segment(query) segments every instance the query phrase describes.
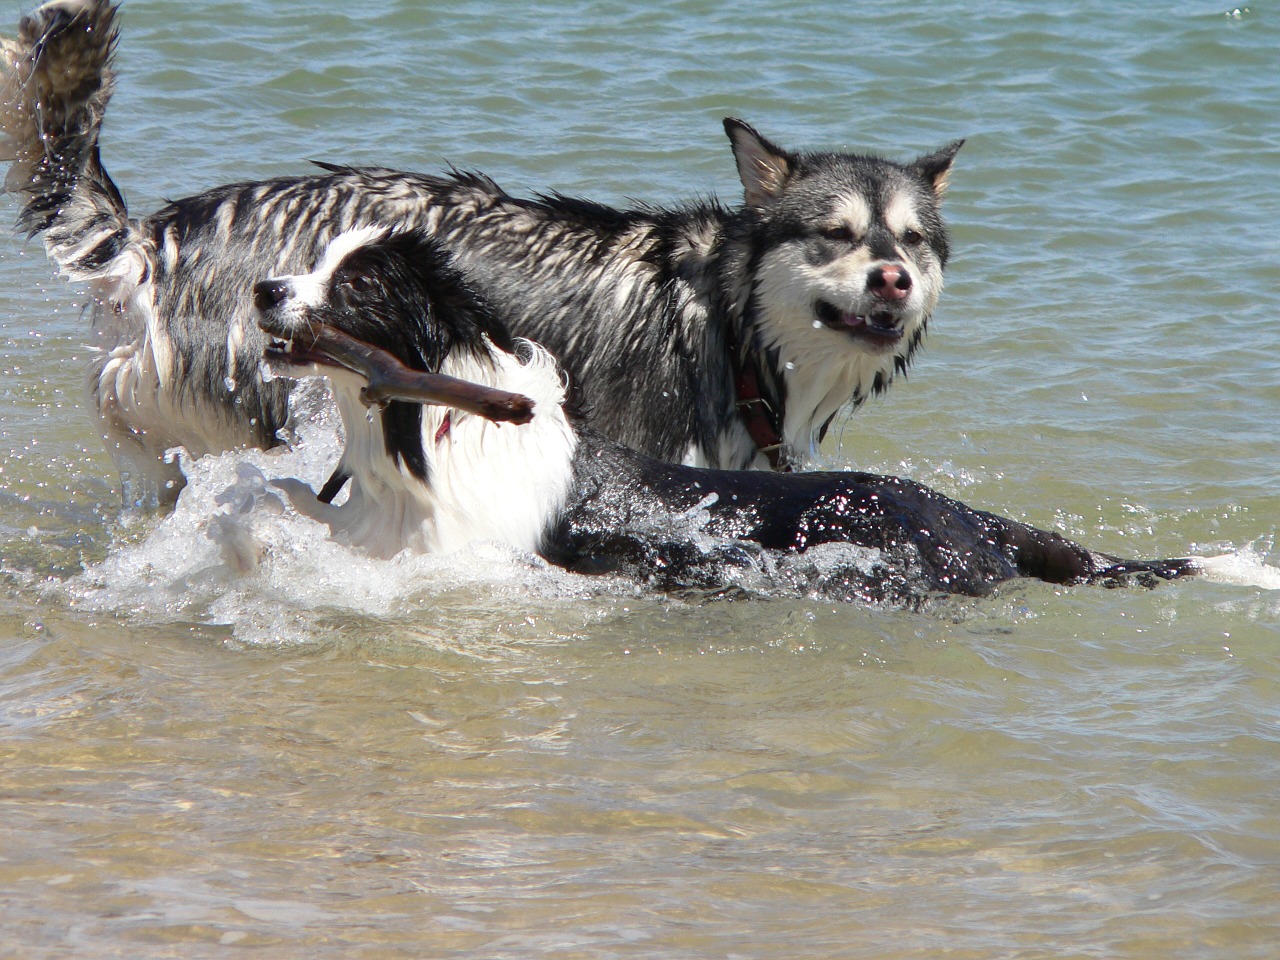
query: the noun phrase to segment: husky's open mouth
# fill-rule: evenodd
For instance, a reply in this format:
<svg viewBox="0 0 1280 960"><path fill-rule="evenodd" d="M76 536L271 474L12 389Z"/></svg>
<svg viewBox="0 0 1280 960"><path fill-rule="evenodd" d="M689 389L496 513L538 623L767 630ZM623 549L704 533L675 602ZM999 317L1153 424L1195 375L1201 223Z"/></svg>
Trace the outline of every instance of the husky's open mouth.
<svg viewBox="0 0 1280 960"><path fill-rule="evenodd" d="M867 314L858 314L843 310L826 301L820 299L815 305L815 315L822 324L830 329L870 341L875 344L890 346L901 340L903 336L901 318L897 313L886 310L877 310Z"/></svg>

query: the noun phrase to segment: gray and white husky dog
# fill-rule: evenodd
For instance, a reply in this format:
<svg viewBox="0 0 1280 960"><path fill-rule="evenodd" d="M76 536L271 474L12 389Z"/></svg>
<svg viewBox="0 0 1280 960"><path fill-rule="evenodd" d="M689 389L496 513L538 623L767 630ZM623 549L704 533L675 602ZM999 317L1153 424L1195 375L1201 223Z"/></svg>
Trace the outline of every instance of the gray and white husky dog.
<svg viewBox="0 0 1280 960"><path fill-rule="evenodd" d="M20 201L19 227L43 237L47 253L66 277L92 284L94 324L104 347L88 375L91 399L109 446L138 493L163 500L175 497L183 478L162 454L178 444L195 456L241 445L273 446L287 413L286 385L261 378L262 333L253 322L250 288L257 279L308 270L332 238L361 224L380 223L424 231L440 242L513 332L549 348L566 370L575 401L600 431L654 458L700 466L786 469L810 456L837 412L885 389L917 351L942 288L949 243L939 207L960 141L906 164L841 152L793 152L777 146L740 119L724 121L745 193L736 208L709 201L666 207L620 209L560 195L513 198L485 176L455 170L439 176L328 166L311 175L224 186L168 205L149 217L134 220L99 158L99 131L114 82L117 8L106 0L52 0L22 20L18 37L3 44L4 87L0 127L6 135L7 187Z"/></svg>

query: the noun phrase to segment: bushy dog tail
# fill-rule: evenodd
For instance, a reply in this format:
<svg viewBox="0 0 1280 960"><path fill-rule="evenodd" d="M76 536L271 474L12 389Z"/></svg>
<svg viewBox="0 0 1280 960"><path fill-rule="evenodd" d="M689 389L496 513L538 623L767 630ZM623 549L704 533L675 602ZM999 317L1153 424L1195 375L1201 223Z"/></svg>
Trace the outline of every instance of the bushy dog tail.
<svg viewBox="0 0 1280 960"><path fill-rule="evenodd" d="M135 286L146 279L148 269L135 224L129 220L124 199L100 162L98 140L104 113L114 87L113 56L118 37L116 7L106 0L51 0L21 21L18 38L0 40L0 157L11 164L3 186L20 200L18 227L30 236L43 235L47 255L72 280L105 281L102 292L120 294L119 285Z"/></svg>

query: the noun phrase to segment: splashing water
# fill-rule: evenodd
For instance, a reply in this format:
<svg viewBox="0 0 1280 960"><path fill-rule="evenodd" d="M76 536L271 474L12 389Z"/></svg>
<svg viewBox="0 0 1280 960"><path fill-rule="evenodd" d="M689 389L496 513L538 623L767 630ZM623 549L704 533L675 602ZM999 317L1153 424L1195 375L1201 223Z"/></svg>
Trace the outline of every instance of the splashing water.
<svg viewBox="0 0 1280 960"><path fill-rule="evenodd" d="M480 590L492 604L533 599L634 596L638 587L629 581L574 575L550 566L541 558L495 543L477 544L450 556L401 555L382 561L333 540L326 526L297 512L276 482L291 477L317 490L330 475L343 447L342 427L325 380L305 380L292 394L289 424L281 431L289 446L277 451L246 450L193 460L176 450L188 482L172 514L160 520L140 539L118 544L105 559L56 589L69 593L73 604L87 610L122 612L157 621L189 620L229 625L237 638L251 643L313 640L320 621L330 614L403 618L457 591ZM840 585L893 575L878 551L834 543L796 556L771 556L754 545L711 536L706 531L708 502L664 522L662 533L687 539L718 564L719 590L759 597L851 594ZM1272 542L1258 541L1238 550L1202 559L1206 580L1280 591L1280 568L1269 564Z"/></svg>
<svg viewBox="0 0 1280 960"><path fill-rule="evenodd" d="M1214 582L1271 590L1280 592L1280 567L1269 562L1273 557L1274 537L1264 537L1237 550L1218 555L1198 558L1206 578Z"/></svg>
<svg viewBox="0 0 1280 960"><path fill-rule="evenodd" d="M294 478L317 490L332 472L343 445L341 423L324 380L312 380L293 391L289 424L281 433L290 446L276 451L244 450L193 460L182 450L175 451L188 482L171 514L156 521L138 538L116 544L106 558L63 585L52 586L82 610L121 613L154 622L190 621L229 625L236 639L256 643L305 642L316 638L326 616L408 617L454 592L480 591L489 606L532 600L635 596L639 586L627 579L572 574L551 566L539 557L496 543L478 543L452 555L423 556L405 552L385 561L333 540L327 526L297 512L278 482ZM668 520L658 532L690 541L706 557L718 583L708 589L763 597L821 592L827 580L883 574L880 552L841 544L817 548L800 557L773 557L751 544L708 535L706 502Z"/></svg>
<svg viewBox="0 0 1280 960"><path fill-rule="evenodd" d="M315 638L315 621L331 613L394 617L420 608L442 593L480 585L491 596L590 596L594 591L618 589L614 582L577 577L552 568L539 558L496 544L477 544L452 557L405 554L381 561L331 539L328 527L298 513L273 481L294 477L318 490L333 469L342 446L340 421L320 380L315 385L298 391L291 406L290 447L281 451L242 450L192 461L183 450L177 453L188 482L174 509L138 541L118 544L102 562L60 587L83 610L123 612L153 621L193 620L231 626L237 639L253 642L304 641Z"/></svg>

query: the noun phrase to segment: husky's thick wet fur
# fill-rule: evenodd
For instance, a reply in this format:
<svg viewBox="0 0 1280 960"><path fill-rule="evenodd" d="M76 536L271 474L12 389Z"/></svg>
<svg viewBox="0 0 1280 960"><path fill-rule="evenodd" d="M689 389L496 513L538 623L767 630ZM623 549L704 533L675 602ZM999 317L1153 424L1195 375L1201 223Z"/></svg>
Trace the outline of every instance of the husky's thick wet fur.
<svg viewBox="0 0 1280 960"><path fill-rule="evenodd" d="M637 453L578 423L565 407L563 379L547 351L511 337L497 313L470 289L436 241L424 233L362 228L335 238L312 273L264 279L254 289L260 324L273 340L267 354L283 375L328 375L332 380L347 438L338 473L351 479L347 500L335 507L296 482L289 485L295 503L350 543L385 557L406 548L449 551L478 540L499 541L577 571L621 574L664 589L724 589L748 571L765 578L794 567L793 559L823 545L844 544L864 551L856 562L845 563L801 587L846 599L911 604L940 592L980 596L1011 577L1035 577L1057 583L1182 576L1198 569L1191 560L1125 562L1087 549L1058 535L963 505L910 480L859 473L778 473L720 470L671 464ZM533 398L533 420L526 426L500 425L438 406L422 407L397 402L369 417L360 393L364 382L318 347L317 331L333 329L387 352L411 370L438 372Z"/></svg>
<svg viewBox="0 0 1280 960"><path fill-rule="evenodd" d="M260 382L256 365L262 343L243 292L259 277L308 270L329 239L361 223L378 222L428 231L442 242L515 333L542 343L562 362L578 404L598 430L664 460L729 468L790 466L807 458L839 409L881 391L911 362L939 296L949 246L939 207L959 142L907 164L839 152L797 153L778 147L741 120L724 121L745 194L739 207L714 202L624 210L556 195L514 199L484 176L454 171L442 177L330 166L315 175L228 186L170 204L145 220L132 219L98 156L98 134L113 82L115 7L104 0L54 0L24 19L18 39L5 43L4 127L12 166L6 185L21 201L20 227L44 237L48 254L68 277L93 284L95 325L107 340L89 380L107 439L133 473L173 492L181 477L157 459L171 445L184 444L193 455L239 444L272 445L287 408L282 388Z"/></svg>
<svg viewBox="0 0 1280 960"><path fill-rule="evenodd" d="M121 194L101 163L97 138L114 84L112 60L117 40L116 7L96 0L54 0L21 21L19 36L0 45L3 158L12 162L4 186L22 203L17 225L32 235L42 234L48 255L68 278L92 285L92 322L100 349L88 374L90 402L123 478L127 500L172 500L184 482L176 462L163 456L170 447L184 446L194 457L243 445L273 446L287 413L287 385L262 382L258 339L243 349L232 303L248 297L234 276L224 278L215 263L197 261L192 249L179 256L177 241L188 227L189 215L173 206L155 218L140 221L130 218Z"/></svg>

